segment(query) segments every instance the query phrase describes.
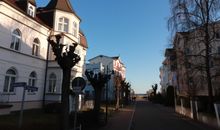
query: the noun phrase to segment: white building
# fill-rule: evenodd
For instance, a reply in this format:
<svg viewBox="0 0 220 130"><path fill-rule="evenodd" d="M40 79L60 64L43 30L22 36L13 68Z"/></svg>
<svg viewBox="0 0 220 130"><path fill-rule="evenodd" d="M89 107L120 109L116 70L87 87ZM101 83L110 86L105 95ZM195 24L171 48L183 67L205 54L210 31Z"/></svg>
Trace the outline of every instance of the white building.
<svg viewBox="0 0 220 130"><path fill-rule="evenodd" d="M163 64L160 68L160 78L161 92L164 93L165 93L169 83L168 77L169 75L169 67L167 65Z"/></svg>
<svg viewBox="0 0 220 130"><path fill-rule="evenodd" d="M166 93L168 87L170 86L177 87L177 80L176 73L175 69L176 71L175 57L176 59L174 49L170 48L167 48L165 52L165 61L164 59L163 64L160 68L160 79L161 91L163 94Z"/></svg>
<svg viewBox="0 0 220 130"><path fill-rule="evenodd" d="M23 90L23 88L14 88L10 85L15 82L26 82L28 85L37 87L39 91L35 92L27 91L25 96L25 109L32 108L40 108L42 105L42 101L48 102L59 101L61 97L61 93L62 71L54 59L53 53L48 44L47 39L51 31L55 34L63 33L63 37L61 40L62 44L70 45L73 43L78 43L78 45L75 52L80 55L81 61L72 69L72 78L78 76L82 76L84 70L83 69L87 48L87 44L85 36L79 28L81 21L72 8L69 0L51 0L46 7L41 8L37 8L35 0L0 0L0 72L0 102L8 103L14 105L11 109L12 111L21 109L20 108Z"/></svg>
<svg viewBox="0 0 220 130"><path fill-rule="evenodd" d="M99 55L89 60L89 64L86 64L86 69L92 71L97 72L95 73L104 72L106 74L110 74L112 75L110 81L107 83L108 87L108 96L109 100L114 100L115 98L115 84L114 77L116 76L120 76L122 79L123 80L125 79L126 69L125 65L122 62L119 56L113 57L106 56L102 55ZM102 96L103 94L103 99L105 99L106 88L102 89L104 90Z"/></svg>

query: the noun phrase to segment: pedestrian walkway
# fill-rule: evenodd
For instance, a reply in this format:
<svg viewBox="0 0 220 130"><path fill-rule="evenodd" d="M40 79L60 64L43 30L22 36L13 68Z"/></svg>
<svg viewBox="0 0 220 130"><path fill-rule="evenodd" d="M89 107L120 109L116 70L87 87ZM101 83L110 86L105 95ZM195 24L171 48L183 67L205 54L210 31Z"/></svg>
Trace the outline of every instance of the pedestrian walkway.
<svg viewBox="0 0 220 130"><path fill-rule="evenodd" d="M144 101L137 101L136 109L135 114L133 119L134 123L134 130L179 130L217 130L217 129L205 124L197 122L188 118L186 118L176 113L175 113L174 109L172 109L165 107L161 105L150 103L152 102Z"/></svg>
<svg viewBox="0 0 220 130"><path fill-rule="evenodd" d="M117 111L110 117L109 117L107 125L99 129L100 130L130 130L130 128L132 121L133 116L135 109L135 104L131 104L133 105L123 108L121 108Z"/></svg>

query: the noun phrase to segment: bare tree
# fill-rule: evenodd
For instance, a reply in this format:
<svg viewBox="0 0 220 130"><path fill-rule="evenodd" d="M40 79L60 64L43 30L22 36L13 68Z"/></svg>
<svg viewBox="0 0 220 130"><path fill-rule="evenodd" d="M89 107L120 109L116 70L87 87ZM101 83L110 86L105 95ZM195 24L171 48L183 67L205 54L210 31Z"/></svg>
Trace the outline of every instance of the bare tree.
<svg viewBox="0 0 220 130"><path fill-rule="evenodd" d="M156 84L154 85L152 85L153 92L154 96L156 96L156 92L158 88L158 85Z"/></svg>
<svg viewBox="0 0 220 130"><path fill-rule="evenodd" d="M125 96L123 100L125 101L125 105L127 105L129 101L130 95L131 84L125 80L123 80L121 81L122 95L124 96ZM125 94L126 95L124 95L124 94Z"/></svg>
<svg viewBox="0 0 220 130"><path fill-rule="evenodd" d="M68 130L69 128L69 100L70 86L71 70L75 65L77 63L80 61L80 57L76 54L74 52L77 45L76 43L73 43L73 46L71 46L68 48L70 49L63 52L63 47L66 45L60 44L60 40L62 36L62 34L58 34L60 35L55 35L55 41L53 40L51 34L48 38L48 41L49 43L52 47L53 52L56 57L55 59L61 68L62 68L63 72L62 91L61 101L62 107L61 120L62 118L61 125L61 129L64 130Z"/></svg>
<svg viewBox="0 0 220 130"><path fill-rule="evenodd" d="M108 82L109 79L110 81L111 75L109 75L99 72L101 73L96 74L92 71L88 71L86 70L85 74L87 78L93 87L95 91L95 102L94 109L93 109L95 113L95 115L96 117L94 118L98 119L99 112L100 112L101 96L102 90L107 82Z"/></svg>
<svg viewBox="0 0 220 130"><path fill-rule="evenodd" d="M114 77L114 84L116 92L116 104L115 109L118 110L120 105L120 96L121 84L122 78L120 74L115 74Z"/></svg>
<svg viewBox="0 0 220 130"><path fill-rule="evenodd" d="M188 32L191 40L190 44L197 46L197 50L193 52L197 53L196 54L192 54L186 55L192 59L189 61L192 66L194 66L194 69L200 71L195 71L190 74L194 75L199 72L200 76L204 76L208 87L209 107L210 109L213 108L213 95L212 74L210 69L211 67L211 60L212 54L210 50L213 48L213 45L216 34L216 28L220 25L218 25L220 6L220 0L170 0L171 10L171 16L168 21L168 27L171 31L173 35L174 33L179 32Z"/></svg>

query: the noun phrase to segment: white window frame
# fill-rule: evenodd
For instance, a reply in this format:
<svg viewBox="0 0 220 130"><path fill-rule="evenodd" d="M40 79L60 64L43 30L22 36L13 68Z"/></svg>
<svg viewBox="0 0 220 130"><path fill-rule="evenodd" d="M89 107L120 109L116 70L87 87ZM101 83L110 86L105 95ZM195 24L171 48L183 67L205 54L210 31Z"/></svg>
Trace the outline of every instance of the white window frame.
<svg viewBox="0 0 220 130"><path fill-rule="evenodd" d="M48 89L48 93L56 93L57 89L56 84L57 80L57 76L53 73L52 72L49 76Z"/></svg>
<svg viewBox="0 0 220 130"><path fill-rule="evenodd" d="M64 32L68 33L69 29L69 19L64 17L62 17L58 19L58 31Z"/></svg>
<svg viewBox="0 0 220 130"><path fill-rule="evenodd" d="M20 30L16 29L12 31L12 38L10 46L11 49L18 51L20 50L21 38L21 34ZM16 34L17 33L19 34Z"/></svg>
<svg viewBox="0 0 220 130"><path fill-rule="evenodd" d="M32 51L32 55L37 56L39 56L40 50L40 42L38 38L35 38L33 42Z"/></svg>
<svg viewBox="0 0 220 130"><path fill-rule="evenodd" d="M81 53L80 49L75 49L75 54L79 55L81 58ZM78 65L79 67L81 60L75 65Z"/></svg>
<svg viewBox="0 0 220 130"><path fill-rule="evenodd" d="M75 22L74 21L72 26L73 26L72 32L73 30L73 37L74 35L77 39L77 32L78 24Z"/></svg>
<svg viewBox="0 0 220 130"><path fill-rule="evenodd" d="M13 84L11 83L15 83L17 76L16 71L15 70L11 68L12 69L8 69L5 75L4 85L3 92L6 93L14 93L15 92L14 87L13 89L11 85ZM11 71L15 74L10 74L9 71Z"/></svg>
<svg viewBox="0 0 220 130"><path fill-rule="evenodd" d="M36 72L32 71L29 76L28 83L29 86L36 87L37 80L37 76ZM28 90L28 94L35 94L34 91Z"/></svg>
<svg viewBox="0 0 220 130"><path fill-rule="evenodd" d="M35 17L35 6L34 6L29 3L28 4L27 12L28 14L29 15L33 17Z"/></svg>

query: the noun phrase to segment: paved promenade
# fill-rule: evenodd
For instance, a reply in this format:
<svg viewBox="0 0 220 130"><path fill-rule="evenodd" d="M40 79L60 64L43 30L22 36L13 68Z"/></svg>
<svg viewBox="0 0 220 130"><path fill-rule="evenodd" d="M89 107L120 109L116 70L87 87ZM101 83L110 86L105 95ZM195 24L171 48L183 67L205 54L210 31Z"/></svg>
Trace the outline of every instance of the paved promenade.
<svg viewBox="0 0 220 130"><path fill-rule="evenodd" d="M174 109L168 108L170 107L165 107L161 105L150 103L152 102L144 101L138 101L136 107L135 114L133 119L134 125L134 130L218 130L214 128L207 125L182 116L174 112Z"/></svg>
<svg viewBox="0 0 220 130"><path fill-rule="evenodd" d="M135 104L134 104L130 106L125 108L120 108L118 112L117 110L110 118L109 116L108 124L104 127L103 127L98 130L130 130L131 125L132 121L132 118L134 114L135 108Z"/></svg>
<svg viewBox="0 0 220 130"><path fill-rule="evenodd" d="M217 129L207 125L182 116L174 112L174 109L160 105L151 103L152 102L145 101L141 100L143 101L137 101L134 105L127 108L123 108L118 111L112 115L113 116L109 118L108 123L105 127L100 128L99 130L217 130Z"/></svg>

